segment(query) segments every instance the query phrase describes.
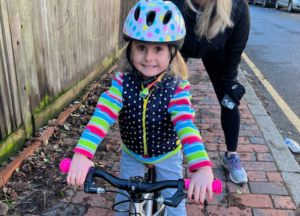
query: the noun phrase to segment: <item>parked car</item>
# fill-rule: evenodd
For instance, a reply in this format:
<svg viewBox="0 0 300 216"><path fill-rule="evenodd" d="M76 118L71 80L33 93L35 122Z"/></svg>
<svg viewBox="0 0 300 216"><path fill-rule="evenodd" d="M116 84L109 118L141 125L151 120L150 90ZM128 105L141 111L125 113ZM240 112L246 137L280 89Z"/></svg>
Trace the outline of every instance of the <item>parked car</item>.
<svg viewBox="0 0 300 216"><path fill-rule="evenodd" d="M272 6L270 5L275 6L276 2L276 0L248 0L248 3L255 5L258 4L262 4L262 6L266 8L267 7Z"/></svg>
<svg viewBox="0 0 300 216"><path fill-rule="evenodd" d="M295 10L300 10L300 0L277 0L275 6L276 9L280 9L281 7L285 7L287 8L289 12L291 12Z"/></svg>

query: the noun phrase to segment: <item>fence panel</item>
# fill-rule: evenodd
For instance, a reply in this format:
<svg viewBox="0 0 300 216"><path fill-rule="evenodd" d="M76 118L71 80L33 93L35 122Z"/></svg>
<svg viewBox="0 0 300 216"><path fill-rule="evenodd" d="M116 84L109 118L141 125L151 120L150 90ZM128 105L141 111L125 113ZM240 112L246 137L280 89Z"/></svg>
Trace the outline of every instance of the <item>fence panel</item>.
<svg viewBox="0 0 300 216"><path fill-rule="evenodd" d="M46 121L55 116L59 109L53 105L53 101L63 104L59 99L70 93L70 89L80 90L76 88L81 81L91 80L99 74L99 68L103 68L107 60L111 61L112 57L125 45L122 30L128 12L139 0L68 0L64 1L58 0L40 0L36 1L20 0L0 0L0 145L1 149L10 149L14 143L5 138L22 125L23 135L19 135L22 141ZM68 99L63 99L65 104ZM70 101L74 98L68 97ZM10 153L6 152L6 157Z"/></svg>
<svg viewBox="0 0 300 216"><path fill-rule="evenodd" d="M9 17L8 17L6 1L1 0L0 3L0 66L0 140L11 133L13 131L22 123L22 119L20 103L19 98L18 87L12 49L10 29L9 22Z"/></svg>

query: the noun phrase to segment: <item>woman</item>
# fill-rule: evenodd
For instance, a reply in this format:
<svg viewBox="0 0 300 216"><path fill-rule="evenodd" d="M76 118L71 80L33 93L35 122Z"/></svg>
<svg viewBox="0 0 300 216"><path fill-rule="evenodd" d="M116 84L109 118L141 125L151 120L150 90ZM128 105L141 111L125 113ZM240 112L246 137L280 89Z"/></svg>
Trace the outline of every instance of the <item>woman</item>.
<svg viewBox="0 0 300 216"><path fill-rule="evenodd" d="M237 184L243 184L248 181L246 172L241 165L239 157L237 153L238 138L240 125L240 116L238 108L239 102L245 92L244 88L236 79L238 72L238 66L240 62L242 53L246 45L248 39L250 26L250 21L248 3L244 0L171 0L181 11L185 20L187 33L184 44L180 52L185 59L192 58L202 58L205 67L211 80L219 102L223 99L224 95L229 95L236 105L232 110L221 106L221 123L225 136L227 151L222 159L222 163L225 168L229 170L230 179Z"/></svg>

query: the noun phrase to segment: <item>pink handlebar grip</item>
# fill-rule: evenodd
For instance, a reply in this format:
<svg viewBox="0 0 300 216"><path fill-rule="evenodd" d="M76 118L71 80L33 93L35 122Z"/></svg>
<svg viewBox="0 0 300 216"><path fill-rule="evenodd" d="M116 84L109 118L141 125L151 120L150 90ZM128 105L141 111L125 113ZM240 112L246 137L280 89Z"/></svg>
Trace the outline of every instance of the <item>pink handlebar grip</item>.
<svg viewBox="0 0 300 216"><path fill-rule="evenodd" d="M213 181L212 186L213 192L215 192L217 194L221 194L222 190L222 181L218 179L217 179ZM190 179L185 179L185 190L188 190L190 182Z"/></svg>
<svg viewBox="0 0 300 216"><path fill-rule="evenodd" d="M67 158L66 158L62 160L60 164L60 170L65 173L69 171L71 163L71 159Z"/></svg>

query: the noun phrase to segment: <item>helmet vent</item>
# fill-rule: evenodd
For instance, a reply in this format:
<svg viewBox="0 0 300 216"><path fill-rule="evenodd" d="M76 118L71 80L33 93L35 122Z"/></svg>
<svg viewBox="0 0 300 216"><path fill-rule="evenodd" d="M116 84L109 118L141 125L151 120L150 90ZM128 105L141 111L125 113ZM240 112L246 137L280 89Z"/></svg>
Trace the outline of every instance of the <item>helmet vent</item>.
<svg viewBox="0 0 300 216"><path fill-rule="evenodd" d="M140 14L140 6L138 6L135 11L134 13L134 17L136 21L138 21Z"/></svg>
<svg viewBox="0 0 300 216"><path fill-rule="evenodd" d="M148 26L151 26L153 23L155 19L156 13L155 11L149 11L147 14L146 21Z"/></svg>
<svg viewBox="0 0 300 216"><path fill-rule="evenodd" d="M170 20L172 16L172 11L168 10L165 15L163 19L163 23L164 25L168 24L168 23Z"/></svg>

